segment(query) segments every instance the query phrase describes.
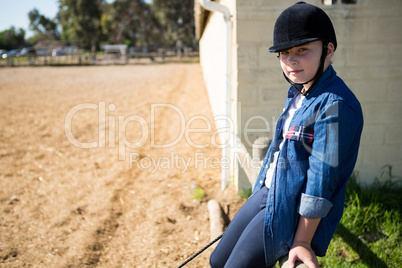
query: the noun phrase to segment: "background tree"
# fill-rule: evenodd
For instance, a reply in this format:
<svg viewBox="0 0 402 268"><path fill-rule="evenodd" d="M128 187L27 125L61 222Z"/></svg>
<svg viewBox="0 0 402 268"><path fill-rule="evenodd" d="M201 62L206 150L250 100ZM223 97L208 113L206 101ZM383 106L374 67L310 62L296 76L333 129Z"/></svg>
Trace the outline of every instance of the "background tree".
<svg viewBox="0 0 402 268"><path fill-rule="evenodd" d="M34 36L28 40L32 43L45 40L61 40L91 50L93 54L102 42L120 44L124 43L131 46L143 46L151 49L179 47L186 46L195 48L197 43L194 36L194 17L193 12L194 0L155 0L151 2L143 0L116 0L112 1L100 0L59 0L59 11L54 19L47 18L36 9L31 10L28 14L30 22L30 29L34 32ZM24 44L25 33L21 28L18 32L14 27L0 33L0 40L3 48L12 48Z"/></svg>
<svg viewBox="0 0 402 268"><path fill-rule="evenodd" d="M34 32L34 36L30 40L34 42L46 40L56 40L60 39L60 34L57 29L58 25L57 21L48 18L43 15L41 15L39 11L36 9L32 9L28 14L28 15L30 22L30 29Z"/></svg>
<svg viewBox="0 0 402 268"><path fill-rule="evenodd" d="M101 17L100 23L102 34L105 38L106 42L115 42L115 39L112 37L115 35L115 31L117 27L116 24L117 24L115 20L114 21L115 16L116 18L114 10L113 3L107 3L107 1L104 5L103 10Z"/></svg>
<svg viewBox="0 0 402 268"><path fill-rule="evenodd" d="M194 0L154 0L152 4L152 8L155 16L163 27L163 33L164 43L175 46L179 45L181 43L186 46L194 47L196 43L195 41L194 26Z"/></svg>
<svg viewBox="0 0 402 268"><path fill-rule="evenodd" d="M125 43L134 46L139 45L148 47L150 46L158 46L158 36L160 36L160 26L153 14L149 4L142 0L116 0L108 6L107 14L104 14L102 18L102 30L109 33L109 40L115 43Z"/></svg>
<svg viewBox="0 0 402 268"><path fill-rule="evenodd" d="M0 32L0 48L6 49L9 50L23 46L25 42L25 31L21 28L20 27L17 31L13 25L10 29Z"/></svg>
<svg viewBox="0 0 402 268"><path fill-rule="evenodd" d="M63 31L63 41L70 41L84 47L90 48L94 56L97 46L102 37L102 33L100 24L102 13L103 0L59 0L59 15L58 15Z"/></svg>

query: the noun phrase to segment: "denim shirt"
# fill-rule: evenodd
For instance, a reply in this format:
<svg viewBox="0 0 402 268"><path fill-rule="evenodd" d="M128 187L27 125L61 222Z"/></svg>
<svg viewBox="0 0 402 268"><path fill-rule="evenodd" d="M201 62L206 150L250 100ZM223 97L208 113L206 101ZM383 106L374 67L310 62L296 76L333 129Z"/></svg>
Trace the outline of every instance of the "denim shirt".
<svg viewBox="0 0 402 268"><path fill-rule="evenodd" d="M322 218L311 242L311 246L317 256L324 256L337 226L342 216L347 182L354 168L356 162L363 125L363 117L360 103L351 91L337 75L332 66L329 66L313 89L306 95L301 107L295 113L291 121L289 130L285 136L285 140L279 154L277 163L268 194L265 218L264 240L266 264L272 265L281 257L288 254L293 242L300 215L309 218ZM285 114L297 92L294 88L290 87L284 109L277 122L275 136L269 148L255 185L253 193L264 187L265 179L268 168L273 159L274 152L278 151L283 136L281 132Z"/></svg>

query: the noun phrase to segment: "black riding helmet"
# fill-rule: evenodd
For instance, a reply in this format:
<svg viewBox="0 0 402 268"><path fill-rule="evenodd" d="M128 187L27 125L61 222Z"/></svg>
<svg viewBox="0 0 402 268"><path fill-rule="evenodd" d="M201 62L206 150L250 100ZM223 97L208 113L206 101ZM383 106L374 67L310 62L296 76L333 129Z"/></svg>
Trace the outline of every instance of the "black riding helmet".
<svg viewBox="0 0 402 268"><path fill-rule="evenodd" d="M333 43L335 51L337 47L337 42L335 32L331 21L327 14L323 10L316 6L302 2L298 2L283 11L278 18L274 27L274 31L273 46L269 48L269 52L277 53L318 40L323 41L323 50L320 65L314 78L304 83L300 84L294 83L284 74L287 81L299 91L301 92L303 85L315 80L313 84L309 89L310 91L322 75L324 66L325 59L327 52L327 46L329 42Z"/></svg>

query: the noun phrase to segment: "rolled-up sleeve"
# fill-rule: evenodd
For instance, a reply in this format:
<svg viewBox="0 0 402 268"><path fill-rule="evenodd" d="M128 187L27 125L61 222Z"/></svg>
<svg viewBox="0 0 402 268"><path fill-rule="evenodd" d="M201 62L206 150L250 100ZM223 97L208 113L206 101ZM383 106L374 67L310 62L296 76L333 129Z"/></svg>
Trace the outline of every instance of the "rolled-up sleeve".
<svg viewBox="0 0 402 268"><path fill-rule="evenodd" d="M333 206L333 204L328 200L324 198L313 196L306 194L302 193L301 200L298 213L304 217L313 219L326 217L328 213Z"/></svg>

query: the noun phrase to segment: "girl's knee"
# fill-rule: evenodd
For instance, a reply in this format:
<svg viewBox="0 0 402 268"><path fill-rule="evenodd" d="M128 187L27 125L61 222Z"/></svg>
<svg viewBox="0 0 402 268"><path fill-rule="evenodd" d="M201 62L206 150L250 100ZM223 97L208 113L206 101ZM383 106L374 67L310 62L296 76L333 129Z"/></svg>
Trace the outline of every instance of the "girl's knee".
<svg viewBox="0 0 402 268"><path fill-rule="evenodd" d="M222 261L219 255L220 254L217 254L214 250L210 256L209 263L211 268L218 268L223 267L224 263L223 264L222 266Z"/></svg>

